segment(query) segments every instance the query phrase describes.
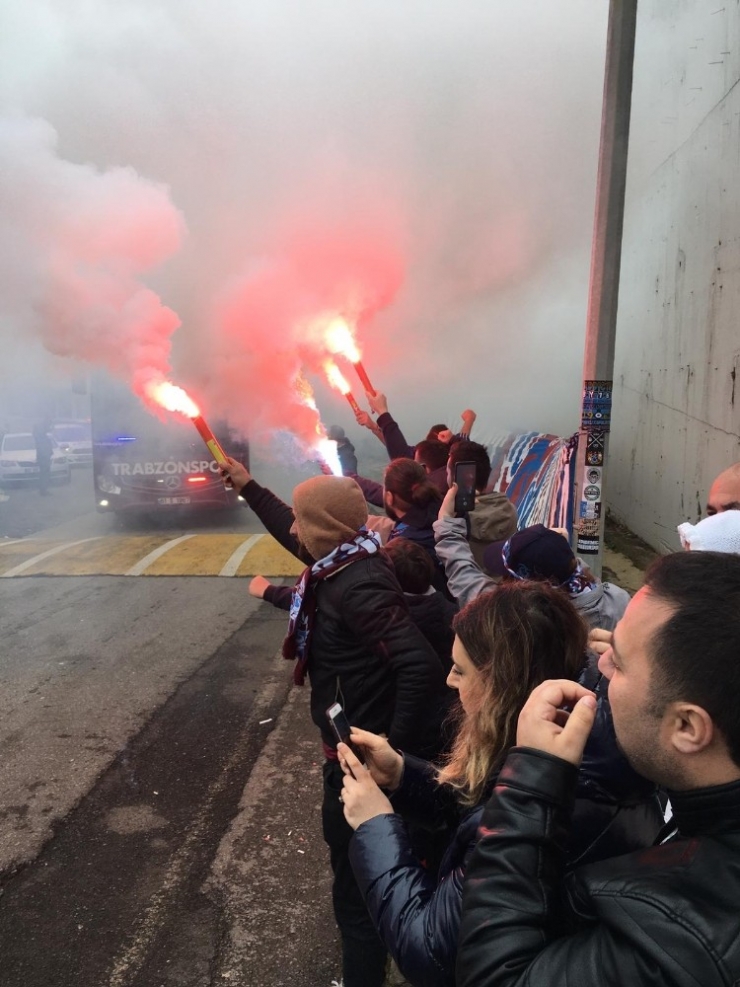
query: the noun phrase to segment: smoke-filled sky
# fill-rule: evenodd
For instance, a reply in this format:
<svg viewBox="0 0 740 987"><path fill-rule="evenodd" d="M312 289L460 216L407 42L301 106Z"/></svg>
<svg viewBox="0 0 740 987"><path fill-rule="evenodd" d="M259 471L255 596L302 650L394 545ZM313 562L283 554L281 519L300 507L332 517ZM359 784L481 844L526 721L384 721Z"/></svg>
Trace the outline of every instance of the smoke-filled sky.
<svg viewBox="0 0 740 987"><path fill-rule="evenodd" d="M105 5L84 0L5 0L0 50L0 386L21 368L58 369L45 350L102 364L128 380L156 368L197 393L207 415L223 412L251 433L296 425L291 378L303 361L325 420L355 427L347 404L321 384L310 348L299 353L310 317L334 309L357 313L365 366L412 439L470 405L478 411L481 433L525 427L568 433L577 425L608 4L606 0L256 0L137 0ZM358 399L362 389L344 366Z"/></svg>

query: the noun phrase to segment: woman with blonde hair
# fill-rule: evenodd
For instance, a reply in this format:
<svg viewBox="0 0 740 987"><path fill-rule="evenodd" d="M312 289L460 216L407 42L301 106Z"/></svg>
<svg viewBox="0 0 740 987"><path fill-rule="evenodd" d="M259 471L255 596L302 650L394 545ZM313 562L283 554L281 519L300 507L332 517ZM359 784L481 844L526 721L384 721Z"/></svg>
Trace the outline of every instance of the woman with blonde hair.
<svg viewBox="0 0 740 987"><path fill-rule="evenodd" d="M441 767L395 751L383 737L353 728L352 744L364 754L367 771L347 745L339 745L339 757L345 774L342 795L346 820L356 830L350 845L350 861L370 913L388 949L405 977L415 987L450 987L453 983L465 864L476 842L479 819L509 748L515 745L518 715L533 688L549 678L581 680L597 670L586 660L587 628L565 593L542 582L508 583L471 601L454 619L453 665L447 681L459 696L459 723L451 750ZM607 857L652 844L663 819L651 785L630 772L613 744L605 743L606 756L585 758L576 811L576 843L568 848L571 863ZM436 874L418 860L404 821L446 833L446 849ZM601 728L593 737L597 744L611 728L606 702L600 697ZM608 780L619 779L611 792Z"/></svg>

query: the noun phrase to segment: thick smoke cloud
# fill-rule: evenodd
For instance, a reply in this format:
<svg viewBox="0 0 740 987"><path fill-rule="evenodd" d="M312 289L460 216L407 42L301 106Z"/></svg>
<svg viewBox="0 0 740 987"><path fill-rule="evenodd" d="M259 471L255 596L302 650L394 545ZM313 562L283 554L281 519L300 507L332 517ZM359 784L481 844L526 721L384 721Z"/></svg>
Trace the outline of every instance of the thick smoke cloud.
<svg viewBox="0 0 740 987"><path fill-rule="evenodd" d="M232 395L239 394L238 414L248 415L250 436L269 439L270 432L290 426L308 445L315 436L315 420L291 383L302 373L319 380L324 376L323 361L330 354L324 331L339 315L356 327L359 338L372 332L373 317L392 302L403 280L403 262L380 232L368 227L351 231L346 226L340 230L313 227L281 244L273 259L266 259L248 270L224 291L215 312L208 358L202 363L212 371L208 376L201 374L202 388L209 396L209 406L234 417Z"/></svg>
<svg viewBox="0 0 740 987"><path fill-rule="evenodd" d="M450 0L271 2L163 0L99 7L76 0L31 0L8 9L0 45L0 108L46 119L59 133L59 158L106 175L109 168L131 168L151 182L166 184L191 233L178 252L146 282L183 323L173 336L175 377L215 409L225 405L245 429L270 428L289 407L277 382L299 362L297 330L307 297L321 302L342 292L322 280L333 257L340 285L355 274L366 290L379 292L360 331L366 365L413 439L433 420L454 419L463 406L477 407L482 430L512 427L571 431L577 422L607 8L593 0L475 0L462 6ZM349 407L324 388L308 368L325 419L353 425ZM21 282L36 291L35 273L25 268Z"/></svg>
<svg viewBox="0 0 740 987"><path fill-rule="evenodd" d="M37 336L50 353L102 366L140 391L143 381L153 374L168 374L172 336L180 321L141 280L141 275L160 264L180 247L184 222L163 188L144 181L130 169L116 168L101 172L89 165L73 164L57 156L55 131L44 121L17 116L0 119L0 245L0 324L9 340L21 333L29 347Z"/></svg>

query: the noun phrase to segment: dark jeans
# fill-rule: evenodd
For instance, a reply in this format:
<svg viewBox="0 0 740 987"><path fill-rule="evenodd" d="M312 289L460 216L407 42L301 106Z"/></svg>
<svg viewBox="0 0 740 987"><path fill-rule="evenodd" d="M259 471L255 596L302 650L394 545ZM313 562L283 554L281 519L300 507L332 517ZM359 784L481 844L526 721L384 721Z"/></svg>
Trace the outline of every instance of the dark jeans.
<svg viewBox="0 0 740 987"><path fill-rule="evenodd" d="M323 766L324 790L322 813L323 836L330 849L331 864L334 876L332 894L335 917L342 939L343 971L344 987L381 987L385 978L386 951L371 919L354 876L348 856L348 846L354 832L344 818L343 806L339 799L343 776L338 762L326 761Z"/></svg>

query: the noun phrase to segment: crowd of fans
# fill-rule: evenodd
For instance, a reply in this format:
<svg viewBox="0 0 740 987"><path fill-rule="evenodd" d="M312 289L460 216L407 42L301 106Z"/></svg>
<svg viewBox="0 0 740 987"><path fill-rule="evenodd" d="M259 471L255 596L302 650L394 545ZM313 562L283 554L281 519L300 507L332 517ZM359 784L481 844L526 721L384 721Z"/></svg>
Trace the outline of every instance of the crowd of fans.
<svg viewBox="0 0 740 987"><path fill-rule="evenodd" d="M324 751L322 824L333 871L333 907L342 942L343 987L382 987L390 957L413 987L513 987L517 985L712 985L740 983L740 706L740 463L723 472L710 487L706 519L678 527L684 551L657 559L636 596L598 578L574 555L564 531L537 525L518 530L515 506L489 486L491 466L486 447L469 439L476 415L466 410L459 433L436 424L422 441L411 447L380 394L367 396L378 421L361 411L356 418L385 444L390 459L382 484L357 475L353 448L341 429L334 433L347 476L316 476L295 487L292 509L255 481L243 465L230 458L224 470L271 534L307 566L294 587L272 584L260 575L251 580L250 593L290 612L283 654L294 662L294 681L310 680L312 713ZM476 500L473 511L456 510L455 465L474 463ZM338 702L352 725L350 737L338 742L326 713ZM368 503L385 509L385 517L368 513Z"/></svg>

